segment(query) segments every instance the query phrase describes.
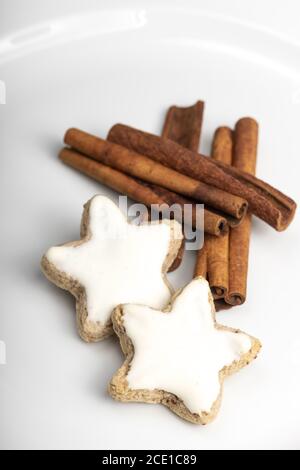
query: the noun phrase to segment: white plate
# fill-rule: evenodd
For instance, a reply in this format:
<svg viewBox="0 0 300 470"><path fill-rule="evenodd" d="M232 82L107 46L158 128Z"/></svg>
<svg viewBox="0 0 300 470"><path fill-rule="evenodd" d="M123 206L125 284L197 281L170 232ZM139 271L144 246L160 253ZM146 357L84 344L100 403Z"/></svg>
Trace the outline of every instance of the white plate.
<svg viewBox="0 0 300 470"><path fill-rule="evenodd" d="M233 126L238 117L249 115L258 118L261 130L257 174L299 200L299 138L300 74L299 45L266 29L196 9L194 2L181 8L172 6L172 2L114 2L114 7L51 20L0 38L0 79L6 83L6 105L0 105L1 202L1 295L0 340L6 344L6 365L0 365L0 447L5 448L194 448L198 449L239 448L289 448L299 446L300 400L300 316L296 297L299 287L299 218L283 233L278 233L258 220L254 220L249 273L248 298L244 306L219 314L219 321L240 328L260 338L264 347L257 361L225 383L223 403L219 416L213 424L203 428L186 423L160 405L118 404L106 394L106 384L123 360L116 338L88 346L76 334L73 298L48 283L39 270L40 257L47 247L78 237L82 204L98 191L116 199L116 194L61 164L56 158L64 132L71 125L104 136L114 122L124 122L156 133L160 133L165 111L170 104L189 105L201 98L207 101L201 150L208 153L214 128L222 124ZM189 252L181 269L170 277L177 287L186 283L192 275L194 257Z"/></svg>

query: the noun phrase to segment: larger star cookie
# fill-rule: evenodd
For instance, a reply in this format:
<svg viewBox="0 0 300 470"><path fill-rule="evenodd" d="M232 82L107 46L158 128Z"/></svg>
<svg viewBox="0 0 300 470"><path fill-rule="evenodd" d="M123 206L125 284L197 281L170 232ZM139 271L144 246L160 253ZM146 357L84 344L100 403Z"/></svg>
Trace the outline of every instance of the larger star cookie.
<svg viewBox="0 0 300 470"><path fill-rule="evenodd" d="M258 340L242 331L216 324L213 301L207 281L200 277L195 279L182 290L175 295L168 309L161 311L145 306L130 304L118 306L112 316L114 328L119 337L123 351L126 357L125 362L113 378L109 386L109 392L116 399L123 401L135 401L151 403L162 403L183 418L194 423L206 424L214 418L220 406L223 382L225 377L242 368L255 358L261 346Z"/></svg>
<svg viewBox="0 0 300 470"><path fill-rule="evenodd" d="M50 248L42 258L42 269L47 278L60 287L69 291L75 296L76 300L77 323L79 332L82 338L87 341L95 341L103 339L113 332L111 321L111 313L116 305L129 302L148 304L156 308L162 308L169 298L171 290L166 278L166 272L176 257L182 242L182 235L181 226L175 221L165 220L137 225L129 223L117 206L109 199L101 195L97 195L85 204L81 226L81 240Z"/></svg>

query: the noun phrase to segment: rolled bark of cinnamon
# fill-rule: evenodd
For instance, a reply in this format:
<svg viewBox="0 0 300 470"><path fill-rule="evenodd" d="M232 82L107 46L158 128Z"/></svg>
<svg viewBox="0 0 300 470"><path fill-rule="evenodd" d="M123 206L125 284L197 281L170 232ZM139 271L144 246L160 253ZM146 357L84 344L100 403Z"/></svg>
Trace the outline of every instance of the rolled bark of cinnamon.
<svg viewBox="0 0 300 470"><path fill-rule="evenodd" d="M73 150L74 149L64 148L59 152L59 158L66 164L86 175L119 192L126 195L136 201L144 204L149 207L153 204L164 205L178 204L182 207L183 215L186 208L185 204L190 204L190 201L170 191L165 190L161 191L159 187L140 181L129 176L106 165L104 165ZM205 224L205 230L221 235L228 231L228 226L225 219L215 214L205 210L204 214ZM197 219L197 208L195 203L192 207L192 219L194 223Z"/></svg>
<svg viewBox="0 0 300 470"><path fill-rule="evenodd" d="M171 106L168 110L165 120L162 133L162 138L170 139L187 148L193 151L198 151L202 127L204 107L204 102L198 100L194 105L187 107ZM182 261L184 253L185 239L184 239L180 250L169 271L173 271L179 267ZM205 229L205 225L209 223L209 220L212 216L212 212L205 211L204 218L204 231ZM156 187L162 192L168 191L164 188ZM228 226L226 223L226 229L228 234ZM192 203L192 201L187 200L187 203ZM235 220L239 220L234 218L233 218Z"/></svg>
<svg viewBox="0 0 300 470"><path fill-rule="evenodd" d="M240 226L230 231L229 238L229 287L224 300L231 305L240 305L246 300L249 247L251 228L251 215L249 212L245 217ZM255 174L257 153L258 135L258 124L254 119L248 118L242 118L236 124L234 134L234 147L232 163L234 167L250 174Z"/></svg>
<svg viewBox="0 0 300 470"><path fill-rule="evenodd" d="M273 187L252 175L231 166L198 154L198 159L196 153L186 149L172 141L121 124L117 124L110 129L108 140L133 150L177 171L212 186L231 193L248 201L251 212L279 231L286 229L292 220L296 209L296 202Z"/></svg>
<svg viewBox="0 0 300 470"><path fill-rule="evenodd" d="M220 239L206 234L203 248L198 253L195 275L202 275L208 279L215 299L219 299L217 303L218 310L225 307L224 303L219 300L223 298L226 303L232 306L242 304L246 298L248 263L249 247L251 227L251 214L247 213L244 219L240 225ZM254 119L248 118L242 118L237 122L234 132L227 128L218 128L214 136L212 151L212 157L224 163L231 163L236 167L253 174L255 173L258 137L258 125Z"/></svg>
<svg viewBox="0 0 300 470"><path fill-rule="evenodd" d="M134 177L163 187L169 190L199 201L240 219L245 215L248 205L245 200L215 187L196 180L138 153L120 145L102 139L77 129L70 129L66 132L64 140L66 144L89 157L115 169ZM177 145L168 139L160 139L163 141Z"/></svg>
<svg viewBox="0 0 300 470"><path fill-rule="evenodd" d="M227 295L229 283L229 232L222 237L215 237L208 234L205 235L203 247L198 251L194 273L194 277L202 276L208 279L214 299L220 299ZM221 127L216 130L213 138L212 151L211 157L219 161L222 161L227 164L231 164L232 160L233 143L232 132L228 127Z"/></svg>
<svg viewBox="0 0 300 470"><path fill-rule="evenodd" d="M165 120L161 137L169 139L190 150L197 152L199 147L202 126L204 107L204 101L197 101L193 106L185 107L171 106L168 111Z"/></svg>
<svg viewBox="0 0 300 470"><path fill-rule="evenodd" d="M166 138L172 140L185 147L193 151L198 151L202 127L204 107L204 102L198 100L194 105L187 107L171 106L168 110L165 120L162 133L162 138ZM184 253L184 242L171 267L170 271L175 270L181 264ZM212 212L205 210L204 217L204 231L205 229L205 225L209 223L209 220L212 216ZM166 188L161 188L160 191L166 191ZM186 203L191 203L193 202L187 199ZM226 223L226 229L228 234L228 226ZM233 220L240 220L235 218L233 216Z"/></svg>

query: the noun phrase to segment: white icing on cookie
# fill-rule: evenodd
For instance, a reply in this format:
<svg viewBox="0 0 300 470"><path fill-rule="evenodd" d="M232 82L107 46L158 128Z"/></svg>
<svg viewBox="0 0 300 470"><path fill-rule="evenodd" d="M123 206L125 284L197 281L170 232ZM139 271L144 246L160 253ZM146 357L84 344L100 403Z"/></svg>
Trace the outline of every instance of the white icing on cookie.
<svg viewBox="0 0 300 470"><path fill-rule="evenodd" d="M252 343L251 339L247 334L216 329L209 300L209 285L202 277L191 282L174 301L172 311L166 313L144 306L128 304L123 306L125 330L134 345L134 356L127 376L128 384L131 389L160 389L174 394L183 401L187 408L193 413L209 412L220 392L219 371L225 366L229 365L251 349Z"/></svg>
<svg viewBox="0 0 300 470"><path fill-rule="evenodd" d="M103 196L95 196L90 203L88 224L90 236L88 240L73 246L62 246L49 248L45 257L60 271L69 277L78 281L85 289L87 301L88 318L92 321L97 321L103 324L107 322L114 307L120 303L131 302L151 305L156 308L162 308L169 299L170 291L164 280L162 273L162 267L170 247L170 242L175 230L177 237L182 238L180 225L176 222L164 220L160 223L147 223L139 226L128 223L118 207L110 200Z"/></svg>

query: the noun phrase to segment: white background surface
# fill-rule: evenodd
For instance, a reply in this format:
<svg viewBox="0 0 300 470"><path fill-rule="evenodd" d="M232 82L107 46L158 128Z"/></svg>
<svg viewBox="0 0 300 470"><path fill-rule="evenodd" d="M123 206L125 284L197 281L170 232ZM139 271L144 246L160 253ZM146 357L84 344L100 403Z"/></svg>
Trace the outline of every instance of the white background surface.
<svg viewBox="0 0 300 470"><path fill-rule="evenodd" d="M170 104L189 105L201 98L207 101L201 150L209 153L212 133L219 124L233 125L240 116L250 115L258 119L261 130L257 174L299 201L299 164L300 58L299 5L298 1L150 1L31 1L2 0L0 8L0 79L6 82L6 105L0 105L1 205L1 294L0 339L6 343L7 363L0 366L0 448L86 448L207 449L300 448L300 316L296 298L299 287L299 215L285 233L278 233L257 219L253 223L247 302L244 306L219 314L219 322L240 328L262 339L263 349L256 362L225 382L222 408L216 421L204 428L182 421L161 405L119 404L106 395L106 384L123 360L116 338L89 345L80 340L75 329L74 302L71 296L48 283L39 270L39 259L48 246L78 237L82 204L95 193L102 192L116 199L116 194L62 165L56 157L65 130L73 125L104 137L112 124L121 121L159 134L165 111ZM176 288L189 281L193 268L194 256L188 252L183 266L170 277Z"/></svg>

